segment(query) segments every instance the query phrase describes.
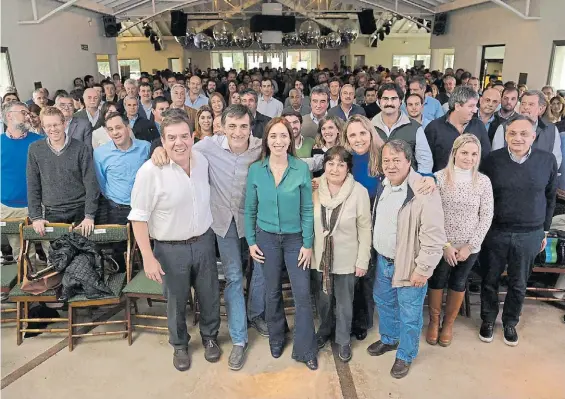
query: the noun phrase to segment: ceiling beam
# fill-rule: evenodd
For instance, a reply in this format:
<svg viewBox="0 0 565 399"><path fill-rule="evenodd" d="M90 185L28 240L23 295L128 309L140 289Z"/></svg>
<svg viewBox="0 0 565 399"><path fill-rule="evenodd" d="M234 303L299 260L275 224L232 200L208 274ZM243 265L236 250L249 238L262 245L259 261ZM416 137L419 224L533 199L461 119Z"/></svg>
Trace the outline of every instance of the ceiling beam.
<svg viewBox="0 0 565 399"><path fill-rule="evenodd" d="M498 5L508 10L525 20L538 20L542 19L539 17L535 17L529 16L530 2L530 0L526 1L526 8L525 13L523 13L514 7L506 3L501 0L491 0L494 4Z"/></svg>
<svg viewBox="0 0 565 399"><path fill-rule="evenodd" d="M294 11L309 18L315 18L315 14L316 10L308 10L299 4L291 0L276 0L277 2ZM325 20L317 20L316 22L320 25L324 26L332 30L337 32L338 28L338 25L332 23Z"/></svg>
<svg viewBox="0 0 565 399"><path fill-rule="evenodd" d="M405 13L395 11L395 10L385 6L376 3L376 0L356 0L357 2L369 5L370 6L381 9L388 12L399 15L407 19L417 25L425 29L429 32L432 30L430 29L423 24L419 22L413 17L411 17Z"/></svg>
<svg viewBox="0 0 565 399"><path fill-rule="evenodd" d="M434 13L434 10L431 9L423 6L410 0L399 0L406 4L410 5L410 6L418 8L423 10L429 13Z"/></svg>
<svg viewBox="0 0 565 399"><path fill-rule="evenodd" d="M137 21L133 24L121 30L119 33L120 34L130 29L134 26L136 26L144 22L162 14L166 12L174 10L178 8L184 7L198 2L201 0L189 0L182 3L166 8L151 15L145 17Z"/></svg>
<svg viewBox="0 0 565 399"><path fill-rule="evenodd" d="M255 4L262 3L262 0L247 0L238 7L224 13L220 13L223 18L221 19L227 20L231 18L246 9L255 5ZM209 21L195 27L197 33L207 29L215 25L218 22L215 20L213 21Z"/></svg>
<svg viewBox="0 0 565 399"><path fill-rule="evenodd" d="M439 6L435 9L436 13L441 13L460 9L474 6L489 2L491 0L454 0L456 1L446 3Z"/></svg>

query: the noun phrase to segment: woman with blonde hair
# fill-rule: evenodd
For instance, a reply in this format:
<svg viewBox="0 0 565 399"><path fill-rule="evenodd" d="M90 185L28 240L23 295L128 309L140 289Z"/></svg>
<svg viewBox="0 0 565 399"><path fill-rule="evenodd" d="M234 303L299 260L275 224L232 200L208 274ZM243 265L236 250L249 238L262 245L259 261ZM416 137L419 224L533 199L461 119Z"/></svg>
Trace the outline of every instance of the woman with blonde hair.
<svg viewBox="0 0 565 399"><path fill-rule="evenodd" d="M444 248L444 255L429 281L428 304L430 320L425 340L431 345L449 346L452 340L453 325L463 301L467 278L478 256L483 241L491 225L494 207L492 186L489 178L477 170L481 157L481 143L475 135L465 133L454 141L447 167L437 172L436 177L441 197L445 220L445 230L447 238ZM448 287L447 299L440 334L440 319L443 297L443 290Z"/></svg>
<svg viewBox="0 0 565 399"><path fill-rule="evenodd" d="M317 155L323 155L326 151L335 146L341 145L341 133L345 124L342 119L333 115L327 115L319 121L317 134L315 138L315 144L312 152L312 156ZM313 173L314 178L319 177L325 172L322 170Z"/></svg>
<svg viewBox="0 0 565 399"><path fill-rule="evenodd" d="M210 94L209 101L209 107L212 109L213 113L213 117L217 117L221 115L226 106L226 104L223 96L218 92L214 92Z"/></svg>
<svg viewBox="0 0 565 399"><path fill-rule="evenodd" d="M213 136L213 126L212 128L213 120L213 111L209 106L203 105L198 111L196 116L194 136L196 142L202 139L207 136Z"/></svg>

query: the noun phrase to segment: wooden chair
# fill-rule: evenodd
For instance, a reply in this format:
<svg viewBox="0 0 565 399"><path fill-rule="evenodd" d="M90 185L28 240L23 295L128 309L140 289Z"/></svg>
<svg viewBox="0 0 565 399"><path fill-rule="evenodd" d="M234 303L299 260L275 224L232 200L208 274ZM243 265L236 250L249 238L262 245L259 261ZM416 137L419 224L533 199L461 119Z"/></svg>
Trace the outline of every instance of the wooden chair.
<svg viewBox="0 0 565 399"><path fill-rule="evenodd" d="M133 333L135 328L160 332L168 332L168 326L143 324L142 320L152 320L167 321L167 315L162 316L138 312L137 299L143 299L147 300L148 305L152 307L152 302L167 303L166 299L163 294L163 285L147 278L143 269L142 260L135 239L133 241L132 250L134 261L129 264L128 283L122 292L126 299L126 316L128 328L128 345L131 345L133 341ZM193 297L190 293L188 303L189 307L194 310L196 306ZM136 265L140 269L136 272L133 270ZM132 314L132 307L134 311Z"/></svg>
<svg viewBox="0 0 565 399"><path fill-rule="evenodd" d="M147 278L143 270L141 256L137 249L137 245L134 238L133 251L135 261L128 264L127 286L122 291L126 300L126 315L128 335L128 345L132 345L132 336L135 328L163 332L169 331L167 326L161 326L138 323L138 319L143 320L155 320L166 321L168 316L162 316L140 313L137 307L137 299L146 299L150 306L152 301L161 302L166 302L163 292L163 286L156 282ZM133 269L134 265L138 265L141 269L133 276L134 272ZM132 315L132 307L136 309Z"/></svg>
<svg viewBox="0 0 565 399"><path fill-rule="evenodd" d="M72 230L73 225L60 223L50 223L45 226L45 235L41 236L35 232L32 226L21 226L22 248L20 252L21 266L18 272L17 283L10 292L9 297L10 301L16 302L16 330L17 346L21 345L24 333L28 332L33 333L68 333L68 327L62 328L48 328L30 329L27 323L68 323L68 318L29 318L29 305L33 303L58 303L56 290L52 289L38 295L34 295L21 290L21 285L24 277L27 276L27 265L30 246L42 241L52 241L68 233ZM24 329L24 322L26 326Z"/></svg>
<svg viewBox="0 0 565 399"><path fill-rule="evenodd" d="M2 236L18 236L20 241L20 253L18 254L13 253L14 258L18 257L18 261L9 262L2 265L0 274L1 280L1 295L8 295L10 291L14 286L16 284L21 264L23 245L21 231L22 226L27 223L27 218L7 218L0 221L0 231ZM17 318L11 317L7 318L3 315L16 313L16 308L1 307L1 323L11 322L15 322Z"/></svg>
<svg viewBox="0 0 565 399"><path fill-rule="evenodd" d="M94 232L87 238L98 244L121 243L126 242L126 248L125 258L126 264L126 273L118 272L104 278L106 283L112 292L112 295L107 296L95 299L88 299L85 294L76 295L68 300L69 307L68 328L68 341L69 351L74 350L74 338L83 337L113 335L122 335L126 337L128 333L128 327L127 320L123 319L115 320L101 320L79 323L75 322L75 310L81 308L111 306L119 305L122 301L122 290L126 281L129 280L128 275L130 269L132 244L130 224L125 225L95 225ZM74 330L78 327L95 327L103 325L124 325L125 329L116 331L84 332Z"/></svg>

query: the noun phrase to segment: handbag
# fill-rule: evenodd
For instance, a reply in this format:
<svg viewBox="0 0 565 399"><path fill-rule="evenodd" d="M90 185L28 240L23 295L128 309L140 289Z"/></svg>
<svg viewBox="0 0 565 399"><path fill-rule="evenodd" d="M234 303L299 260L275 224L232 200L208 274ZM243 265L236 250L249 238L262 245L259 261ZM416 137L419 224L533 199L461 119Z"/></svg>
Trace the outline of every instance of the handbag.
<svg viewBox="0 0 565 399"><path fill-rule="evenodd" d="M21 290L32 295L40 295L51 289L55 289L61 286L63 275L53 269L54 267L48 265L44 270L36 271L27 253L27 247L24 248L25 260L27 271L22 280Z"/></svg>

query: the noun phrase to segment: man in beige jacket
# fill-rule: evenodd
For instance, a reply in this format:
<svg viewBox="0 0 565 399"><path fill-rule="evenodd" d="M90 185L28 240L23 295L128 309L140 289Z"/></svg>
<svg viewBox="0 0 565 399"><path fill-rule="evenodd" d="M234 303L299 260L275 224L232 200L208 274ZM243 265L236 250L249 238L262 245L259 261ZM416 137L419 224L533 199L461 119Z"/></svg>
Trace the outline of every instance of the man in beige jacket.
<svg viewBox="0 0 565 399"><path fill-rule="evenodd" d="M432 275L434 269L442 257L446 237L444 229L444 217L440 195L438 189L426 195L418 193L413 187L424 178L411 169L412 150L409 144L400 140L390 140L383 146L380 167L381 172L386 177L378 190L373 210L373 246L378 254L376 277L373 294L379 315L379 332L382 338L368 347L369 355L379 356L389 351L397 350L396 359L390 373L395 378L402 378L407 375L410 365L417 355L420 335L423 324L423 305L427 287L427 281Z"/></svg>

